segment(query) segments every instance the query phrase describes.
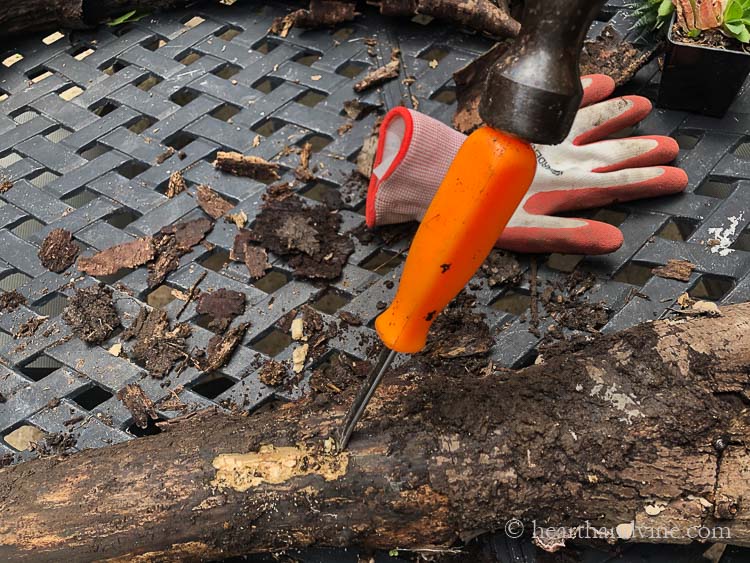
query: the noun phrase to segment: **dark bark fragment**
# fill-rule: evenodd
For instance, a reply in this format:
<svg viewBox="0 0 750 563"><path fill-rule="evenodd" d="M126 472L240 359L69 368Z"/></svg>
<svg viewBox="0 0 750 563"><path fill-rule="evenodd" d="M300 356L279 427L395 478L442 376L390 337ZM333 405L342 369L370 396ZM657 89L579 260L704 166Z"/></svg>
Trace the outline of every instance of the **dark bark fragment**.
<svg viewBox="0 0 750 563"><path fill-rule="evenodd" d="M215 291L202 293L197 304L196 311L200 314L207 314L211 319L209 327L219 331L224 331L229 324L238 316L242 315L245 311L245 305L246 297L244 293L222 288Z"/></svg>
<svg viewBox="0 0 750 563"><path fill-rule="evenodd" d="M354 85L353 89L359 93L383 84L398 77L400 72L401 56L399 49L394 49L391 54L391 60L385 65L374 70L369 73L361 80Z"/></svg>
<svg viewBox="0 0 750 563"><path fill-rule="evenodd" d="M165 193L166 197L170 199L183 192L187 189L187 185L185 181L181 171L174 171L170 176L168 183L167 189Z"/></svg>
<svg viewBox="0 0 750 563"><path fill-rule="evenodd" d="M658 267L652 269L652 273L656 276L669 279L673 279L687 282L696 266L692 263L690 261L677 259L670 259L666 265Z"/></svg>
<svg viewBox="0 0 750 563"><path fill-rule="evenodd" d="M212 372L222 367L228 362L237 346L239 345L251 323L243 323L231 328L223 334L212 337L206 350L206 358L202 365L203 370L207 372Z"/></svg>
<svg viewBox="0 0 750 563"><path fill-rule="evenodd" d="M343 1L327 0L310 0L309 9L299 9L283 17L277 17L268 31L283 38L287 36L292 27L310 28L332 26L347 21L353 20L357 14L355 10L356 3Z"/></svg>
<svg viewBox="0 0 750 563"><path fill-rule="evenodd" d="M134 321L122 334L123 341L135 340L131 353L131 357L141 364L149 373L152 377L160 379L166 376L177 361L189 359L185 340L190 334L191 330L190 325L183 323L177 324L173 330L170 326L170 322L165 311L154 309L150 310L143 307Z"/></svg>

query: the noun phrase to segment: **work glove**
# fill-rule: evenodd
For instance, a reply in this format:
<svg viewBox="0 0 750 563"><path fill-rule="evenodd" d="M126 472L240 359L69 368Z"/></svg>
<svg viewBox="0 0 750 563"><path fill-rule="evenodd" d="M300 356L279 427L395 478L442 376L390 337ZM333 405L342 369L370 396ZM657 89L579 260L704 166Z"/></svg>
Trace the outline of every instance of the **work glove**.
<svg viewBox="0 0 750 563"><path fill-rule="evenodd" d="M666 165L676 157L679 149L675 140L665 136L641 136L607 140L606 138L638 123L650 113L652 105L645 97L625 96L606 100L615 90L615 82L606 75L590 75L582 78L584 94L582 104L568 136L563 143L553 146L534 146L538 163L536 175L532 185L497 242L497 247L518 252L541 253L605 254L617 250L623 242L622 232L612 225L590 220L555 216L559 213L597 207L619 202L678 193L684 190L688 181L686 173L681 169ZM382 122L366 206L366 220L369 227L421 220L466 136L433 118L399 106L389 112Z"/></svg>

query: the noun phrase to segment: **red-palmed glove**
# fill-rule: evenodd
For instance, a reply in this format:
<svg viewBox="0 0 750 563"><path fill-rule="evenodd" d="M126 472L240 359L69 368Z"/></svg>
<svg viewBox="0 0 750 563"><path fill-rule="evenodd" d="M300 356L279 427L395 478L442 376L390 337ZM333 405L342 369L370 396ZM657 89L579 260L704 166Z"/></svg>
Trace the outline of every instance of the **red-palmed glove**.
<svg viewBox="0 0 750 563"><path fill-rule="evenodd" d="M619 202L678 193L685 189L688 180L684 170L666 165L676 157L679 149L675 140L665 136L641 136L606 140L609 136L638 123L650 113L652 106L648 99L638 96L625 96L607 100L615 88L614 80L602 74L582 77L584 98L569 135L563 143L553 146L535 146L539 166L534 181L497 243L497 247L520 252L546 253L605 254L617 250L623 242L622 231L606 223L576 218L557 217L556 213L599 207ZM466 137L443 123L418 112L399 107L388 112L381 126L377 152L367 198L366 217L369 227L421 219Z"/></svg>

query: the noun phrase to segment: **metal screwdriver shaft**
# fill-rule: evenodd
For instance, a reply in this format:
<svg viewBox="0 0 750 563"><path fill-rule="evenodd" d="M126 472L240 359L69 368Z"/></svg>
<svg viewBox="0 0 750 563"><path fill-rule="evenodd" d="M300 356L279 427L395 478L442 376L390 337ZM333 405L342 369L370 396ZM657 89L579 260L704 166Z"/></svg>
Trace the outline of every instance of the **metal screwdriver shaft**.
<svg viewBox="0 0 750 563"><path fill-rule="evenodd" d="M339 439L339 450L341 451L345 449L357 424L363 415L369 402L380 383L383 376L396 356L397 352L384 347L379 356L377 362L371 370L359 393L349 411L345 420L341 435Z"/></svg>

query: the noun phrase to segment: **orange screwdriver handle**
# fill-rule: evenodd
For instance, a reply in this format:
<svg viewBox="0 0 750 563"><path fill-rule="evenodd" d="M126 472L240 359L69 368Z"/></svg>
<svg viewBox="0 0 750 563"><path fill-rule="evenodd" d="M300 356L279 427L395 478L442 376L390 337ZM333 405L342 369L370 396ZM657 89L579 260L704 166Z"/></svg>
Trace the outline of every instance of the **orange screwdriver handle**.
<svg viewBox="0 0 750 563"><path fill-rule="evenodd" d="M536 155L530 145L513 136L485 126L472 133L462 145L424 216L410 248L395 298L389 308L376 319L375 327L384 344L392 350L404 353L416 353L423 349L431 325L437 315L462 289L483 263L531 184L536 170Z"/></svg>

